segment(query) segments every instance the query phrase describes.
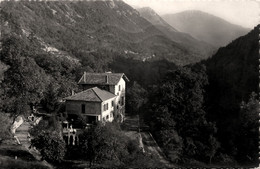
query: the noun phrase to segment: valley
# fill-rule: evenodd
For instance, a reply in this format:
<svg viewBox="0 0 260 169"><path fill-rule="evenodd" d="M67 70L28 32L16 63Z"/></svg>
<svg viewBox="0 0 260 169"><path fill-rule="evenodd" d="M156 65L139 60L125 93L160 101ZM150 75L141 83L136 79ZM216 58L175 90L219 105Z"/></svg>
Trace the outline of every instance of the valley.
<svg viewBox="0 0 260 169"><path fill-rule="evenodd" d="M1 28L0 67L0 121L3 126L0 132L0 167L26 166L30 168L94 168L98 167L113 168L192 167L204 168L211 167L256 167L258 163L258 120L259 106L258 79L259 25L255 26L252 30L230 23L219 17L196 10L190 10L164 15L160 15L150 7L132 7L123 1L111 0L109 1L42 1L36 2L18 1L5 1L1 3L0 17L2 24ZM16 117L21 116L25 119L34 112L36 107L41 112L43 120L35 128L30 128L27 123L23 126L32 136L32 144L40 152L42 159L33 157L27 149L29 142L25 142L27 147L18 146L9 130ZM63 127L63 123L81 126L76 145L70 145L66 136L62 135L64 129L74 131L77 127ZM72 107L82 113L69 112L67 98L84 93L87 89L92 91L91 97L77 98ZM114 76L121 73L120 79L124 79L124 86L116 82L110 84L110 80L115 81ZM90 105L95 115L91 114L86 118L81 114L86 114L86 105ZM93 98L100 100L101 108L95 109ZM124 110L120 120L114 111L121 108ZM13 154L25 153L25 158L14 159ZM118 98L116 102L109 102L109 106L102 106L110 98ZM20 136L25 140L24 128L20 128ZM102 117L102 113L111 110L110 115ZM69 117L72 113L79 114L77 118ZM85 101L84 107L75 103ZM91 76L89 84L87 82L87 74ZM83 82L87 84L88 89L81 86ZM97 119L95 125L88 122ZM90 84L97 79L99 84Z"/></svg>

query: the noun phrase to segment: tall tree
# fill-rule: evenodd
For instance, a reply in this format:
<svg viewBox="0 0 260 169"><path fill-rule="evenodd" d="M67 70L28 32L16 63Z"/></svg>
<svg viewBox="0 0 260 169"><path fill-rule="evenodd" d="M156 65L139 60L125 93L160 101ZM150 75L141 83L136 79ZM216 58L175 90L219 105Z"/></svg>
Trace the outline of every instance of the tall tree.
<svg viewBox="0 0 260 169"><path fill-rule="evenodd" d="M155 88L153 93L150 97L149 102L150 111L149 112L150 116L147 118L154 133L162 144L163 146L166 139L163 133L169 133L176 138L175 142L175 146L179 145L179 147L183 146L180 151L183 157L202 159L205 157L204 151L208 149L217 149L217 146L209 146L210 137L212 137L216 133L216 129L214 123L208 122L205 116L206 114L203 108L203 98L204 92L203 88L207 83L207 77L205 71L205 66L201 65L194 65L191 67L178 68L177 70L168 72L162 82ZM155 123L155 127L151 126ZM163 132L164 129L168 132ZM180 142L176 142L177 139Z"/></svg>
<svg viewBox="0 0 260 169"><path fill-rule="evenodd" d="M90 162L90 166L95 162L99 163L102 162L113 161L115 166L120 165L121 161L122 158L128 154L128 153L125 146L127 141L126 136L119 130L119 126L118 126L113 123L106 123L106 125L99 123L98 122L97 126L95 126L89 130L84 132L81 138L80 139L81 141L81 145L83 153L87 158Z"/></svg>
<svg viewBox="0 0 260 169"><path fill-rule="evenodd" d="M241 162L249 163L250 164L254 164L258 165L258 151L257 146L258 148L259 134L259 115L260 111L259 100L256 98L258 97L256 93L252 92L252 93L248 102L242 102L240 106L240 122L239 135L237 136L236 143L238 146L238 150L237 159Z"/></svg>
<svg viewBox="0 0 260 169"><path fill-rule="evenodd" d="M33 55L34 51L30 48L27 42L18 36L13 35L5 39L2 44L3 48L1 52L1 60L5 63L11 67L6 71L4 75L4 79L1 84L1 86L3 89L3 93L2 98L5 103L2 108L6 111L11 112L15 114L19 114L28 112L28 108L29 104L39 102L43 96L42 94L45 89L46 84L48 84L48 78L43 70L35 63L34 59L30 58L29 56Z"/></svg>
<svg viewBox="0 0 260 169"><path fill-rule="evenodd" d="M147 91L135 81L134 82L131 86L130 85L127 89L126 109L127 113L132 115L137 114L138 114L140 109L142 106L147 100Z"/></svg>
<svg viewBox="0 0 260 169"><path fill-rule="evenodd" d="M55 83L50 83L47 88L45 92L43 93L43 97L45 97L41 100L41 104L42 104L44 109L49 113L51 113L55 111L58 107L58 86L56 85L53 84Z"/></svg>

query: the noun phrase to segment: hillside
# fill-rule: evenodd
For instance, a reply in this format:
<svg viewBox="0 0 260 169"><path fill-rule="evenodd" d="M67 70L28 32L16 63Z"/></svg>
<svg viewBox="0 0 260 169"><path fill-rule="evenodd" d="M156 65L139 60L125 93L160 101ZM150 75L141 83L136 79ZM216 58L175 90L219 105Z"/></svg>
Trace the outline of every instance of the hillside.
<svg viewBox="0 0 260 169"><path fill-rule="evenodd" d="M258 70L259 62L258 64L259 46L258 41L259 29L259 25L246 35L237 39L225 47L219 49L217 53L211 58L204 62L207 68L207 72L209 79L209 84L206 90L207 95L206 106L209 118L217 122L218 134L219 139L226 151L242 161L251 159L255 160L257 152L255 148L251 144L257 144L257 138L253 135L249 136L250 133L259 132L252 130L248 131L247 136L240 136L244 134L239 127L244 121L249 119L241 119L241 105L242 101L247 102L252 92L259 93L258 88L259 81L258 74ZM248 148L251 146L250 158L245 158L245 153L248 153L243 146L247 144ZM253 119L254 122L257 126L257 119Z"/></svg>
<svg viewBox="0 0 260 169"><path fill-rule="evenodd" d="M72 2L64 1L60 2L56 1L36 2L8 2L6 1L1 3L1 19L2 23L1 32L2 40L0 54L0 84L1 88L0 93L0 109L5 112L26 113L30 113L30 105L41 103L48 94L49 90L56 95L51 98L61 99L71 94L71 90L78 91L77 84L79 79L84 71L93 72L118 71L108 66L112 63L116 65L120 64L115 58L134 59L141 65L143 61L147 62L147 72L151 66L160 74L160 68L156 63L163 59L171 61L171 65L180 64L186 64L199 60L194 58L196 55L191 54L179 44L176 43L165 37L164 34L151 25L148 21L139 16L138 12L126 4L120 1L111 2L113 1ZM168 64L164 61L161 67Z"/></svg>
<svg viewBox="0 0 260 169"><path fill-rule="evenodd" d="M206 13L199 11L194 10L190 11L186 11L174 14L167 14L162 16L163 19L168 23L179 31L184 32L189 34L195 38L206 42L216 47L219 47L224 46L231 42L233 40L249 32L249 29L244 28L240 26L232 24L220 18L207 13Z"/></svg>
<svg viewBox="0 0 260 169"><path fill-rule="evenodd" d="M104 1L64 2L66 1L58 2L5 2L1 3L2 8L1 13L4 26L3 35L13 32L26 35L27 37L32 36L36 38L47 52L53 53L58 57L64 57L76 63L79 62L80 58L90 54L104 50L118 53L126 56L130 53L135 54L130 57L140 60L151 58L155 60L164 58L177 64L181 65L191 63L199 60L201 56L199 54L193 53L184 48L182 44L177 43L168 38L159 30L146 20L139 15L137 11L122 1L112 1Z"/></svg>
<svg viewBox="0 0 260 169"><path fill-rule="evenodd" d="M148 7L143 7L145 8L139 8L137 9L142 17L149 21L154 26L163 33L164 33L166 37L170 38L171 40L181 44L188 50L194 53L197 53L201 55L203 60L204 59L210 57L216 49L211 45L204 42L196 39L189 35L189 34L181 32L177 30L173 27L171 26L163 19L152 9Z"/></svg>

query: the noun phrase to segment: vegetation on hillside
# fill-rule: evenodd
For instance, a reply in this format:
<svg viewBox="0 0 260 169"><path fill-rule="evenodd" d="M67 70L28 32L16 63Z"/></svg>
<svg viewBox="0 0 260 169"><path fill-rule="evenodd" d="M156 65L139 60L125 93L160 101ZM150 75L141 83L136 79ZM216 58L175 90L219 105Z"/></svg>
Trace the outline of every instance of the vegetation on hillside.
<svg viewBox="0 0 260 169"><path fill-rule="evenodd" d="M11 134L10 129L12 120L10 118L7 114L1 112L0 115L0 122L1 126L0 133L0 146L2 142L6 139L10 138L11 136Z"/></svg>
<svg viewBox="0 0 260 169"><path fill-rule="evenodd" d="M128 57L134 57L139 60L145 59L154 55L154 59L158 60L164 58L180 65L197 62L201 59L201 55L188 50L183 44L172 41L150 23L139 15L137 11L126 4L122 1L112 1L116 5L112 7L109 1L69 2L50 2L3 2L1 12L4 25L2 29L3 34L8 34L12 32L25 35L29 37L34 37L40 44L41 48L57 55L56 57L67 58L75 63L82 55L86 56L93 53L98 53L102 50L117 52Z"/></svg>
<svg viewBox="0 0 260 169"><path fill-rule="evenodd" d="M252 92L258 93L258 82L259 84L258 75L258 56L259 46L258 42L259 26L245 36L241 37L234 41L224 48L220 48L216 54L205 62L207 69L209 84L206 88L206 108L207 116L210 120L214 120L218 129L217 136L221 144L222 150L226 153L242 162L255 163L256 165L257 159L253 154L253 151L245 154L244 148L248 146L241 140L245 139L250 142L254 142L258 139L257 135L252 135L249 137L244 136L241 139L241 126L244 120L241 119L241 114L244 110L241 110L241 103L249 101ZM257 110L253 113L257 114ZM254 120L257 121L258 117ZM253 150L253 144L251 144Z"/></svg>
<svg viewBox="0 0 260 169"><path fill-rule="evenodd" d="M71 89L78 91L77 82L84 71L93 72L124 72L131 82L127 86L127 94L129 98L126 103L127 112L132 114L139 113L145 120L158 143L172 162L182 164L195 160L210 164L217 164L223 162L222 166L238 164L243 165L253 165L257 163L257 143L258 137L257 123L259 106L257 96L258 78L258 28L221 49L211 58L203 62L204 66L197 64L184 67L175 66L178 64L184 64L183 60L189 59L189 64L193 60L189 52L164 37L153 28L147 28L151 25L139 18L135 14L131 17L139 26L135 26L122 16L123 10L131 8L119 1L117 5L122 15L118 16L108 2L99 1L90 3L80 2L16 2L4 2L1 12L4 23L4 28L0 54L0 63L6 68L1 70L0 93L0 112L9 113L14 117L21 114L25 115L30 113L33 105L39 105L48 113L56 115L62 108L59 103L60 99L71 94ZM155 157L145 155L140 152L137 143L129 141L123 134L120 128L114 124L98 125L83 133L79 149L83 150L85 160L89 161L96 166L107 167L162 167ZM32 142L42 153L44 159L53 162L61 161L66 162L67 155L64 150L71 150L64 143L59 134L60 130L59 126L54 125L58 122L53 119L49 121L44 120L30 132L34 138ZM4 114L0 119L4 124L0 132L1 140L10 124L5 122L8 120ZM161 60L151 59L141 61L139 55L145 58L152 55L159 56ZM145 32L140 34L141 28Z"/></svg>
<svg viewBox="0 0 260 169"><path fill-rule="evenodd" d="M47 160L49 162L56 163L60 163L65 155L66 150L66 146L65 141L62 136L62 129L60 124L56 119L55 117L45 117L44 119L39 122L39 124L30 130L30 133L33 138L31 141L31 146L36 148L41 154L43 160Z"/></svg>
<svg viewBox="0 0 260 169"><path fill-rule="evenodd" d="M145 154L144 155L138 145L137 140L129 140L129 139L120 128L119 124L115 123L107 123L105 125L101 124L101 123L88 130L85 130L81 137L80 142L80 149L82 152L82 154L89 163L90 167L93 165L106 167L110 168L111 167L117 167L121 168L130 167L136 168L141 167L149 168L150 167L161 167L163 164L155 160L152 156Z"/></svg>
<svg viewBox="0 0 260 169"><path fill-rule="evenodd" d="M159 143L165 151L169 159L174 162L186 162L189 158L193 158L202 161L211 163L211 160L215 155L219 146L219 144L215 137L216 132L216 128L214 123L207 121L206 116L205 118L206 113L203 108L204 98L203 99L204 91L203 87L208 83L205 71L205 66L200 66L198 65L191 68L186 67L184 68L179 68L174 71L168 72L160 84L150 92L149 100L144 108L148 110L144 117L150 126L151 130Z"/></svg>
<svg viewBox="0 0 260 169"><path fill-rule="evenodd" d="M192 52L194 53L198 53L200 57L197 57L198 61L202 59L206 59L212 55L212 53L217 49L204 41L203 41L196 39L190 35L186 33L183 33L186 31L181 30L177 30L166 22L166 21L159 16L154 10L149 7L142 7L144 8L139 8L137 9L142 17L149 21L154 26L163 33L169 38L174 41L182 44L187 50ZM187 20L182 20L183 23ZM202 32L204 31L199 30ZM195 25L191 26L194 27L194 26Z"/></svg>

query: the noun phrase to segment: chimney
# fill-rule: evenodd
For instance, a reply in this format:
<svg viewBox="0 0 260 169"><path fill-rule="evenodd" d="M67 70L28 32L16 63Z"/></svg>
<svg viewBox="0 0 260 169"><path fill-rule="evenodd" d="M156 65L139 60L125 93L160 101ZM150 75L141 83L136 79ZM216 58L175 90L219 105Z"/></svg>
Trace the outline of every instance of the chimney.
<svg viewBox="0 0 260 169"><path fill-rule="evenodd" d="M72 96L76 94L75 93L73 89L72 92Z"/></svg>
<svg viewBox="0 0 260 169"><path fill-rule="evenodd" d="M84 71L83 77L83 81L86 82L86 72Z"/></svg>
<svg viewBox="0 0 260 169"><path fill-rule="evenodd" d="M108 84L108 76L107 74L105 78L107 79L105 79L107 84Z"/></svg>

